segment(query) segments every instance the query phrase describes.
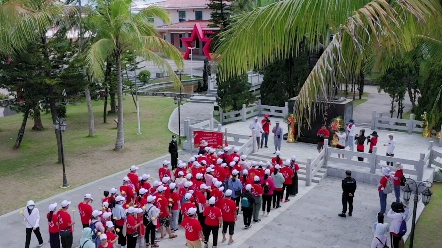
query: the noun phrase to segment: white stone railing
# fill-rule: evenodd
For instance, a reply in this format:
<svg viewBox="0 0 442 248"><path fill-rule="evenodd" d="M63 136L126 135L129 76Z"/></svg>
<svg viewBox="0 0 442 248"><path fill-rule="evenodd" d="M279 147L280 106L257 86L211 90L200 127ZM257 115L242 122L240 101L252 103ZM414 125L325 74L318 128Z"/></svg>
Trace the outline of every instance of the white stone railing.
<svg viewBox="0 0 442 248"><path fill-rule="evenodd" d="M220 114L221 118L220 119L222 124L225 124L236 121L240 121L245 122L249 118L256 116L261 116L264 114L268 114L269 116L286 118L288 114L288 104L286 101L284 107L264 105L261 104L261 100L259 100L256 106L247 107L244 103L241 110L228 112L224 112L220 109Z"/></svg>

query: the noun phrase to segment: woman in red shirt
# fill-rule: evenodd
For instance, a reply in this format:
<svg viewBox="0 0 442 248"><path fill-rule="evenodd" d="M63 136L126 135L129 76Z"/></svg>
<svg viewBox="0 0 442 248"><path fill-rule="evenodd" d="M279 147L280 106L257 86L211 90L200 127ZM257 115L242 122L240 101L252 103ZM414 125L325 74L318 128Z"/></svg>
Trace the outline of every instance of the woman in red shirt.
<svg viewBox="0 0 442 248"><path fill-rule="evenodd" d="M112 243L108 241L108 238L106 234L101 234L99 238L100 238L101 244L97 247L100 248L114 248L113 244Z"/></svg>
<svg viewBox="0 0 442 248"><path fill-rule="evenodd" d="M114 225L112 221L107 221L106 224L106 230L107 240L109 243L116 244L117 240L118 242L118 237L115 233L114 229Z"/></svg>
<svg viewBox="0 0 442 248"><path fill-rule="evenodd" d="M400 198L400 191L401 181L404 176L403 172L403 168L400 162L397 162L395 165L396 173L395 171L393 185L394 185L394 189L396 200L397 203L401 203Z"/></svg>
<svg viewBox="0 0 442 248"><path fill-rule="evenodd" d="M49 228L49 239L50 247L53 248L60 248L59 228L58 223L58 216L56 208L58 203L54 203L49 205L49 212L47 215L48 224Z"/></svg>
<svg viewBox="0 0 442 248"><path fill-rule="evenodd" d="M359 135L356 136L354 142L355 142L357 146L356 147L358 152L362 152L363 153L365 149L364 144L364 143L366 139L365 133L365 129L361 129ZM364 161L364 157L358 157L358 161Z"/></svg>
<svg viewBox="0 0 442 248"><path fill-rule="evenodd" d="M205 226L204 235L205 239L204 241L205 247L208 243L208 242L210 234L211 232L213 236L213 246L216 247L217 245L219 228L221 227L222 223L222 213L220 209L221 208L215 207L216 200L215 197L211 197L208 202L209 202L209 206L205 208L203 214L205 217Z"/></svg>
<svg viewBox="0 0 442 248"><path fill-rule="evenodd" d="M200 239L203 237L201 224L199 222L195 217L196 217L196 208L189 208L186 212L186 213L188 217L183 219L182 223L181 224L185 230L186 243L188 248L201 247L202 247Z"/></svg>
<svg viewBox="0 0 442 248"><path fill-rule="evenodd" d="M233 238L235 222L237 219L237 211L238 209L235 202L231 199L232 191L233 190L228 189L225 193L225 197L222 201L221 206L222 218L223 222L222 233L223 237L222 242L226 242L226 237L227 229L229 229L229 233L230 237L228 244L230 245L234 242Z"/></svg>
<svg viewBox="0 0 442 248"><path fill-rule="evenodd" d="M376 131L373 131L371 135L372 137L367 139L367 143L370 143L369 149L369 153L372 153L373 149L373 147L377 145L378 141L378 135Z"/></svg>
<svg viewBox="0 0 442 248"><path fill-rule="evenodd" d="M136 209L132 207L129 207L127 211L128 217L127 215L126 224L126 228L127 244L127 248L136 248L137 240L137 236L133 237L135 236L133 234L137 233L137 227L143 223L137 223L136 217L134 216L136 213Z"/></svg>

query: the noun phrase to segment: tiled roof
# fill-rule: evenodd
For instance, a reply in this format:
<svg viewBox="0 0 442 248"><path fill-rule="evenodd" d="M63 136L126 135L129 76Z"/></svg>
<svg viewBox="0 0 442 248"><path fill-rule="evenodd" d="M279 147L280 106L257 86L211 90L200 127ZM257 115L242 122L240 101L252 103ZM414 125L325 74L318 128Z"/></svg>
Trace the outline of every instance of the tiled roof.
<svg viewBox="0 0 442 248"><path fill-rule="evenodd" d="M208 0L167 0L160 2L156 3L156 5L166 8L173 8L171 9L178 8L184 8L203 7L205 8L210 1Z"/></svg>

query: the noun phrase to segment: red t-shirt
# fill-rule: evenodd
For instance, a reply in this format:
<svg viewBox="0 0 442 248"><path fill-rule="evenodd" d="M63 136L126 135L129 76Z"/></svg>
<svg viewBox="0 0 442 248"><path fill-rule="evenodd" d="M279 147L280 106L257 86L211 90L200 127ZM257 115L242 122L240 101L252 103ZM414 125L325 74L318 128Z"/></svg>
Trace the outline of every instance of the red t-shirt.
<svg viewBox="0 0 442 248"><path fill-rule="evenodd" d="M159 178L161 182L163 178L163 177L167 176L171 178L171 173L169 169L165 167L163 167L159 169Z"/></svg>
<svg viewBox="0 0 442 248"><path fill-rule="evenodd" d="M117 235L113 232L108 231L107 233L106 231L107 239L109 242L114 241L117 237Z"/></svg>
<svg viewBox="0 0 442 248"><path fill-rule="evenodd" d="M195 204L189 201L181 205L181 210L184 217L188 217L187 211L189 210L187 209L194 208L195 206Z"/></svg>
<svg viewBox="0 0 442 248"><path fill-rule="evenodd" d="M252 193L255 197L259 197L257 196L262 195L264 194L264 191L261 185L259 184L253 184L252 186L254 190Z"/></svg>
<svg viewBox="0 0 442 248"><path fill-rule="evenodd" d="M52 216L51 220L52 221L48 222L49 230L50 233L58 233L59 231L59 227L57 223L58 221L58 214L56 213L55 212ZM47 218L49 218L49 214L51 213L48 213L47 216Z"/></svg>
<svg viewBox="0 0 442 248"><path fill-rule="evenodd" d="M270 122L267 122L265 118L264 119L263 118L261 122L262 124L262 128L264 132L265 133L269 134L267 133L271 132L269 130L270 126Z"/></svg>
<svg viewBox="0 0 442 248"><path fill-rule="evenodd" d="M137 228L135 227L137 223L135 217L131 215L129 215L128 217L127 215L126 224L126 232L127 234L131 234L137 231Z"/></svg>
<svg viewBox="0 0 442 248"><path fill-rule="evenodd" d="M214 168L214 171L212 173L213 177L217 178L218 180L222 182L225 181L226 177L226 174L224 168L218 165L217 164Z"/></svg>
<svg viewBox="0 0 442 248"><path fill-rule="evenodd" d="M193 218L184 218L181 224L185 230L185 236L187 240L191 241L195 241L199 240L200 236L200 231L201 233L202 229L200 222L197 219Z"/></svg>
<svg viewBox="0 0 442 248"><path fill-rule="evenodd" d="M90 221L92 216L93 209L91 205L81 202L80 204L79 202L78 208L82 224L89 224Z"/></svg>
<svg viewBox="0 0 442 248"><path fill-rule="evenodd" d="M137 174L135 173L128 173L127 176L130 180L133 185L135 186L136 192L138 192L139 188L139 178Z"/></svg>
<svg viewBox="0 0 442 248"><path fill-rule="evenodd" d="M391 177L389 176L383 176L380 181L380 182L378 186L378 191L382 191L386 186L388 181L387 180Z"/></svg>
<svg viewBox="0 0 442 248"><path fill-rule="evenodd" d="M206 218L205 219L205 224L209 226L218 226L220 222L218 218L222 218L222 213L220 209L216 207L212 206L209 206L205 208L203 214Z"/></svg>
<svg viewBox="0 0 442 248"><path fill-rule="evenodd" d="M291 166L293 170L294 168L294 171L298 171L300 169L298 164L293 162L291 162ZM273 174L273 171L272 172Z"/></svg>
<svg viewBox="0 0 442 248"><path fill-rule="evenodd" d="M172 206L171 210L179 210L179 204L181 199L179 195L177 194L179 193L174 192L170 193L169 198L170 199L172 199Z"/></svg>
<svg viewBox="0 0 442 248"><path fill-rule="evenodd" d="M253 184L253 180L249 177L248 176L244 182L244 177L240 177L240 179L242 183L244 186L248 184Z"/></svg>
<svg viewBox="0 0 442 248"><path fill-rule="evenodd" d="M58 218L59 225L59 229L62 230L70 229L71 233L73 231L72 226L70 227L69 228L69 224L73 222L72 221L70 214L67 212L62 210L58 212L58 213L59 220Z"/></svg>
<svg viewBox="0 0 442 248"><path fill-rule="evenodd" d="M289 167L282 167L280 171L283 176L285 179L284 185L285 184L292 184L292 178L294 175L294 174L293 170Z"/></svg>
<svg viewBox="0 0 442 248"><path fill-rule="evenodd" d="M274 166L278 164L281 165L283 165L283 160L284 159L280 158L278 163L277 161L277 157L273 157L275 158L272 158L272 165L274 165Z"/></svg>
<svg viewBox="0 0 442 248"><path fill-rule="evenodd" d="M376 137L372 137L370 140L370 145L369 150L370 150L372 151L374 146L376 146L378 141L378 138Z"/></svg>
<svg viewBox="0 0 442 248"><path fill-rule="evenodd" d="M394 185L396 186L400 186L401 179L403 176L403 171L402 169L400 170L396 170L396 171L394 175Z"/></svg>
<svg viewBox="0 0 442 248"><path fill-rule="evenodd" d="M201 204L204 205L206 204L207 200L204 194L205 193L203 193L199 191L196 191L195 190L194 195L196 202Z"/></svg>
<svg viewBox="0 0 442 248"><path fill-rule="evenodd" d="M219 201L221 202L220 204L221 208L222 216L223 221L230 222L235 222L235 212L237 209L236 204L233 200L224 198Z"/></svg>
<svg viewBox="0 0 442 248"><path fill-rule="evenodd" d="M135 195L135 189L128 185L124 185L120 186L120 191L122 196L126 198L126 202L128 203L132 201L134 199Z"/></svg>
<svg viewBox="0 0 442 248"><path fill-rule="evenodd" d="M108 241L107 244L107 246L103 246L101 243L98 247L99 248L114 248L113 244L112 243Z"/></svg>
<svg viewBox="0 0 442 248"><path fill-rule="evenodd" d="M158 209L160 209L160 218L164 218L169 216L168 210L169 204L168 200L165 196L159 195L158 195L156 199L156 204L155 204Z"/></svg>
<svg viewBox="0 0 442 248"><path fill-rule="evenodd" d="M260 178L264 176L265 172L263 169L257 169L256 171L256 175L260 177Z"/></svg>
<svg viewBox="0 0 442 248"><path fill-rule="evenodd" d="M147 204L147 199L144 197L140 197L142 198L137 197L137 207L140 208L141 208Z"/></svg>
<svg viewBox="0 0 442 248"><path fill-rule="evenodd" d="M212 196L216 198L216 201L219 201L222 197L223 199L223 192L222 192L218 189L217 188L213 189L210 193L210 196Z"/></svg>
<svg viewBox="0 0 442 248"><path fill-rule="evenodd" d="M110 203L110 197L106 197L102 198L102 203L106 202Z"/></svg>
<svg viewBox="0 0 442 248"><path fill-rule="evenodd" d="M329 138L330 134L330 133L328 129L323 129L321 128L317 133L318 135L322 134L324 138L325 139ZM318 143L323 144L324 144L324 140L323 140Z"/></svg>
<svg viewBox="0 0 442 248"><path fill-rule="evenodd" d="M250 169L249 169L248 173L248 177L253 181L254 176L259 174L257 174L257 170L256 168L252 168Z"/></svg>

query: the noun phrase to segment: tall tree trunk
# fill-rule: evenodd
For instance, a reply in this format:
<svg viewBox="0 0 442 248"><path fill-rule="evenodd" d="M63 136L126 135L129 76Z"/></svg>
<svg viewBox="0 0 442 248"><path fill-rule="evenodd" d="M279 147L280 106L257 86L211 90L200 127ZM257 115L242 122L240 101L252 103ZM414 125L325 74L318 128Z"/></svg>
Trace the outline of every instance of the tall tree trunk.
<svg viewBox="0 0 442 248"><path fill-rule="evenodd" d="M56 104L56 100L54 96L53 88L52 84L49 89L49 98L50 110L53 123L55 125L58 117ZM60 163L62 162L62 155L60 137L58 130L54 129L55 134L57 142L58 153L58 157L57 162Z"/></svg>
<svg viewBox="0 0 442 248"><path fill-rule="evenodd" d="M110 109L109 113L116 113L117 111L116 102L116 98L115 85L111 83L110 86Z"/></svg>
<svg viewBox="0 0 442 248"><path fill-rule="evenodd" d="M93 137L95 135L94 122L94 115L92 105L92 103L90 91L88 86L86 86L85 91L86 100L88 109L89 123L89 137Z"/></svg>
<svg viewBox="0 0 442 248"><path fill-rule="evenodd" d="M33 125L32 130L36 131L40 131L44 130L43 124L42 123L40 110L38 105L36 105L33 110L33 114L34 126Z"/></svg>
<svg viewBox="0 0 442 248"><path fill-rule="evenodd" d="M108 97L108 85L105 85L105 97L103 111L103 123L107 123L107 113Z"/></svg>
<svg viewBox="0 0 442 248"><path fill-rule="evenodd" d="M106 68L104 81L105 89L105 98L103 110L103 123L107 123L107 108L109 92L109 86L111 85L112 73L112 68L111 59L108 58L107 62L106 63ZM115 102L115 97L114 99L114 104ZM115 107L115 103L113 106ZM111 105L112 107L112 104Z"/></svg>
<svg viewBox="0 0 442 248"><path fill-rule="evenodd" d="M117 71L118 83L117 87L118 103L118 111L117 109L118 114L117 135L116 143L115 146L115 150L118 151L123 149L124 147L124 128L123 107L123 84L121 58L121 54L117 54Z"/></svg>
<svg viewBox="0 0 442 248"><path fill-rule="evenodd" d="M364 74L361 68L360 73L358 79L359 79L358 83L359 99L362 99L363 94L364 90L364 81L365 79Z"/></svg>
<svg viewBox="0 0 442 248"><path fill-rule="evenodd" d="M393 118L393 115L395 111L394 106L395 100L395 96L391 96L391 105L390 114L390 118Z"/></svg>
<svg viewBox="0 0 442 248"><path fill-rule="evenodd" d="M27 109L24 114L20 130L19 130L17 138L15 144L13 148L15 150L19 149L24 135L27 122L29 115L29 109Z"/></svg>

